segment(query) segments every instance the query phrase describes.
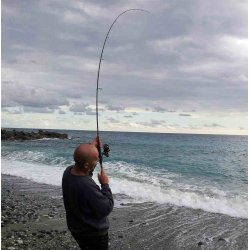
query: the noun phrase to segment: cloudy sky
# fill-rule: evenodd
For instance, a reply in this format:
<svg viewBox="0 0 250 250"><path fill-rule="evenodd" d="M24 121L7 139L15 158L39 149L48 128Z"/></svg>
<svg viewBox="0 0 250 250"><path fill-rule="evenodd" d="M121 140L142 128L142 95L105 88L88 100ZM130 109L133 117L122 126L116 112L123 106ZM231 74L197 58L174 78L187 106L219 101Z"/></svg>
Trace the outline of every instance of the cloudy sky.
<svg viewBox="0 0 250 250"><path fill-rule="evenodd" d="M99 84L102 89L99 94L100 129L111 131L133 131L182 133L247 134L247 0L210 1L188 0L173 1L169 0L110 0L104 1L66 0L16 1L2 0L2 86L1 91L2 117L2 127L45 128L88 130L96 130L95 105L96 81L99 59L103 42L109 27L118 14L129 8L140 8L150 11L150 14L138 11L131 11L120 17L111 32L104 51Z"/></svg>

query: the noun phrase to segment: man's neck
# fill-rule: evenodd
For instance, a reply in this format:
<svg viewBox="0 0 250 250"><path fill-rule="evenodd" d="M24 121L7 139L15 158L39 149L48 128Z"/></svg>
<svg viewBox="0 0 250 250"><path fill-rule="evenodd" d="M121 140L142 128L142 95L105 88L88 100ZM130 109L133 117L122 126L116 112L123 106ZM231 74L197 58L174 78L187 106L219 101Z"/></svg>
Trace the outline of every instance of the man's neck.
<svg viewBox="0 0 250 250"><path fill-rule="evenodd" d="M85 176L90 174L88 172L84 172L81 168L75 165L74 166L71 170L71 174L79 176Z"/></svg>

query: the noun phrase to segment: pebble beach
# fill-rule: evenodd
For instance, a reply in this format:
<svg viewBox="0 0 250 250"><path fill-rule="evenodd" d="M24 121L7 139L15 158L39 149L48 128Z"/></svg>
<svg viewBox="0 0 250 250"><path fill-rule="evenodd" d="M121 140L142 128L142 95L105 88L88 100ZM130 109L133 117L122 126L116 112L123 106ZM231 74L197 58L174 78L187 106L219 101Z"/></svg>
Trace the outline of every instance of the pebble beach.
<svg viewBox="0 0 250 250"><path fill-rule="evenodd" d="M209 215L201 210L196 210L173 206L150 203L124 204L117 201L117 197L115 197L116 206L109 217L110 223L110 249L191 249L247 249L248 236L247 235L247 219L235 218L224 215L210 213ZM11 250L18 249L44 249L79 249L67 228L65 218L65 214L61 192L61 187L33 182L23 178L2 174L2 215L1 219L2 239L2 249L7 249Z"/></svg>

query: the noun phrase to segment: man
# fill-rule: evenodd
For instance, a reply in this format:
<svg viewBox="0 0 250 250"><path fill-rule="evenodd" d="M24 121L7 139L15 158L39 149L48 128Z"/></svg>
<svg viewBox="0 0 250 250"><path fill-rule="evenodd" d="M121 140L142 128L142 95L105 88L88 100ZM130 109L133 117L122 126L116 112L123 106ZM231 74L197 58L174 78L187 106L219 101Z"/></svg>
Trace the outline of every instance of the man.
<svg viewBox="0 0 250 250"><path fill-rule="evenodd" d="M98 179L101 185L101 190L91 177L94 170L99 160L99 154L97 148L98 139L94 139L92 143L88 144L82 144L77 147L74 152L74 157L75 165L67 167L63 175L62 182L63 196L67 222L68 227L81 249L86 249L104 250L108 249L108 234L109 222L107 216L109 215L113 208L114 203L111 190L109 187L109 180L103 169L98 175Z"/></svg>

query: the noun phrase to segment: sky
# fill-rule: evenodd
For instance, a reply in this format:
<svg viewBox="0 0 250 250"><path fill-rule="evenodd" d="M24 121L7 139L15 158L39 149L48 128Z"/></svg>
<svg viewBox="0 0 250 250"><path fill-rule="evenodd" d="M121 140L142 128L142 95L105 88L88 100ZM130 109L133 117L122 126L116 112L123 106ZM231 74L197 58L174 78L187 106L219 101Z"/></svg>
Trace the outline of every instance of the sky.
<svg viewBox="0 0 250 250"><path fill-rule="evenodd" d="M105 1L57 0L27 1L2 0L2 19L1 34L2 38L1 85L1 127L86 130L96 130L95 104L96 100L96 82L99 60L104 39L111 24L120 13L130 8L139 8L151 12L130 11L120 17L111 31L104 51L100 74L99 87L99 127L101 131L120 131L209 134L247 134L248 123L247 114L248 82L247 61L248 57L247 34L247 0L208 1L190 0L171 1L167 0L109 0Z"/></svg>

